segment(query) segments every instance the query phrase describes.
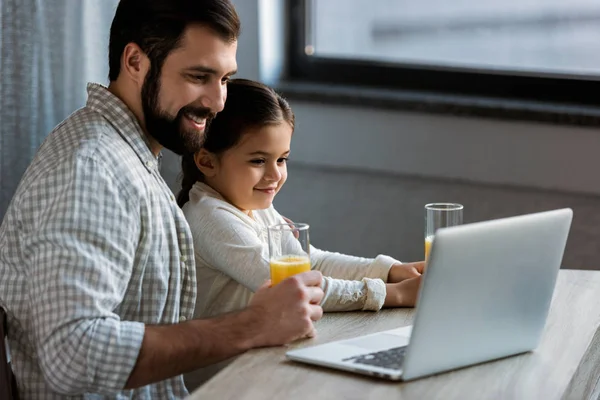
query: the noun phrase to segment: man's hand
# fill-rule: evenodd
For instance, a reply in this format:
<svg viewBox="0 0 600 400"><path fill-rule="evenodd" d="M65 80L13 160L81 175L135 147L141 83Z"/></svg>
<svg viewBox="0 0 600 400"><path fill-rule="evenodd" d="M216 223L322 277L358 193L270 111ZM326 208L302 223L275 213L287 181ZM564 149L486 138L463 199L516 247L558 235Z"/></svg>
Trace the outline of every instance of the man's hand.
<svg viewBox="0 0 600 400"><path fill-rule="evenodd" d="M251 348L285 344L307 336L314 336L315 332L312 322L322 318L322 309L319 304L324 294L320 287L322 279L321 272L311 271L287 279L272 288L265 285L256 292L248 307L239 311L204 320L193 320L177 324L156 326L146 325L141 349L135 366L127 381L126 388L134 388L156 382L212 364L242 353Z"/></svg>
<svg viewBox="0 0 600 400"><path fill-rule="evenodd" d="M399 264L394 264L391 268L388 274L388 283L396 283L404 281L402 280L418 277L423 273L425 265L425 261L420 261L422 262L418 262Z"/></svg>
<svg viewBox="0 0 600 400"><path fill-rule="evenodd" d="M323 312L320 303L324 295L322 288L321 290L322 274L318 271L310 271L290 277L271 288L269 282L262 286L254 295L248 307L249 311L252 310L263 328L262 333L253 345L257 347L282 345L304 337L313 337L316 333L312 322L321 319Z"/></svg>
<svg viewBox="0 0 600 400"><path fill-rule="evenodd" d="M422 278L420 276L406 279L401 282L390 284L391 283L386 284L386 297L384 303L384 307L414 307L418 296Z"/></svg>

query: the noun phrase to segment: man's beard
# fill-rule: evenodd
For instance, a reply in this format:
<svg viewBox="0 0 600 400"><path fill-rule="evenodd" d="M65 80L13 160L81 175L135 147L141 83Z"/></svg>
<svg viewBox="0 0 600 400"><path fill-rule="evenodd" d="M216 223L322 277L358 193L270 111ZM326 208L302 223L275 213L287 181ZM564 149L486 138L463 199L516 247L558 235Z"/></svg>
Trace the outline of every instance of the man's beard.
<svg viewBox="0 0 600 400"><path fill-rule="evenodd" d="M147 132L161 145L179 155L186 153L194 153L200 150L205 140L205 134L211 121L215 115L209 108L199 107L189 105L181 108L175 117L171 116L165 111L160 109L159 103L160 81L160 76L154 76L152 69L146 77L142 90L142 104L146 128ZM203 133L196 131L187 131L183 129L183 119L186 114L192 117L201 118L205 118L206 122Z"/></svg>

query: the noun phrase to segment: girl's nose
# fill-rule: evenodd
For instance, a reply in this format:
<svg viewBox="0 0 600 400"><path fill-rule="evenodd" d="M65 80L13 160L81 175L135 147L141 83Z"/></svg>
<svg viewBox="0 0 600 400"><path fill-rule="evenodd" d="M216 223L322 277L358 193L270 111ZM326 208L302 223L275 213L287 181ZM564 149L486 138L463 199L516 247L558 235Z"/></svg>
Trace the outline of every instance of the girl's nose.
<svg viewBox="0 0 600 400"><path fill-rule="evenodd" d="M277 166L270 168L265 175L265 179L271 181L279 181L281 178L281 172Z"/></svg>

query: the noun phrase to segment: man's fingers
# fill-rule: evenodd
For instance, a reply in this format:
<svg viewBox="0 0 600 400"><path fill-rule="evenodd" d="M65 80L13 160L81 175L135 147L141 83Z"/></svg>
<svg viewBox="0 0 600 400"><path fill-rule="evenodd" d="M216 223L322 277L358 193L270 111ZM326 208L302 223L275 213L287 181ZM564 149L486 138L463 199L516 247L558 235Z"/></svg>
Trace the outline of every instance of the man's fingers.
<svg viewBox="0 0 600 400"><path fill-rule="evenodd" d="M311 320L313 321L317 321L321 319L323 315L323 310L321 306L317 305L310 305L309 311Z"/></svg>
<svg viewBox="0 0 600 400"><path fill-rule="evenodd" d="M319 287L308 287L307 286L306 291L308 295L310 305L311 304L320 304L324 296L324 294L323 290Z"/></svg>
<svg viewBox="0 0 600 400"><path fill-rule="evenodd" d="M316 329L313 327L310 332L307 333L305 337L306 338L312 338L316 337L317 333Z"/></svg>
<svg viewBox="0 0 600 400"><path fill-rule="evenodd" d="M316 286L320 287L322 283L322 273L319 271L311 270L313 271L304 272L300 274L296 275L296 276L304 285L309 286Z"/></svg>
<svg viewBox="0 0 600 400"><path fill-rule="evenodd" d="M260 290L268 288L271 286L271 281L270 279L266 281L257 289L257 291Z"/></svg>

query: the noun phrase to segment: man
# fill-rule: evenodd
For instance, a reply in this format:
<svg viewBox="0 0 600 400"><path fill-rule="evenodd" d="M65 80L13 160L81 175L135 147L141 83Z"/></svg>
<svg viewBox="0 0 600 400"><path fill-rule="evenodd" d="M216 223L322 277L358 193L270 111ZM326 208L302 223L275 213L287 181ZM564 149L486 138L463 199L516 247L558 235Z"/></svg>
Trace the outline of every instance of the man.
<svg viewBox="0 0 600 400"><path fill-rule="evenodd" d="M88 103L58 126L46 139L23 177L0 228L0 304L8 313L8 336L14 370L22 398L97 398L98 394L121 398L181 398L187 395L181 374L241 353L253 347L280 345L315 333L312 322L321 318L321 276L317 271L300 275L272 288L261 287L246 310L209 320L192 320L196 291L194 256L189 228L174 198L159 173L159 154L163 146L177 153L198 150L212 117L224 107L227 79L236 72L236 49L240 22L232 5L226 0L120 0L111 28L109 52L110 82L108 89L96 84L88 85Z"/></svg>

